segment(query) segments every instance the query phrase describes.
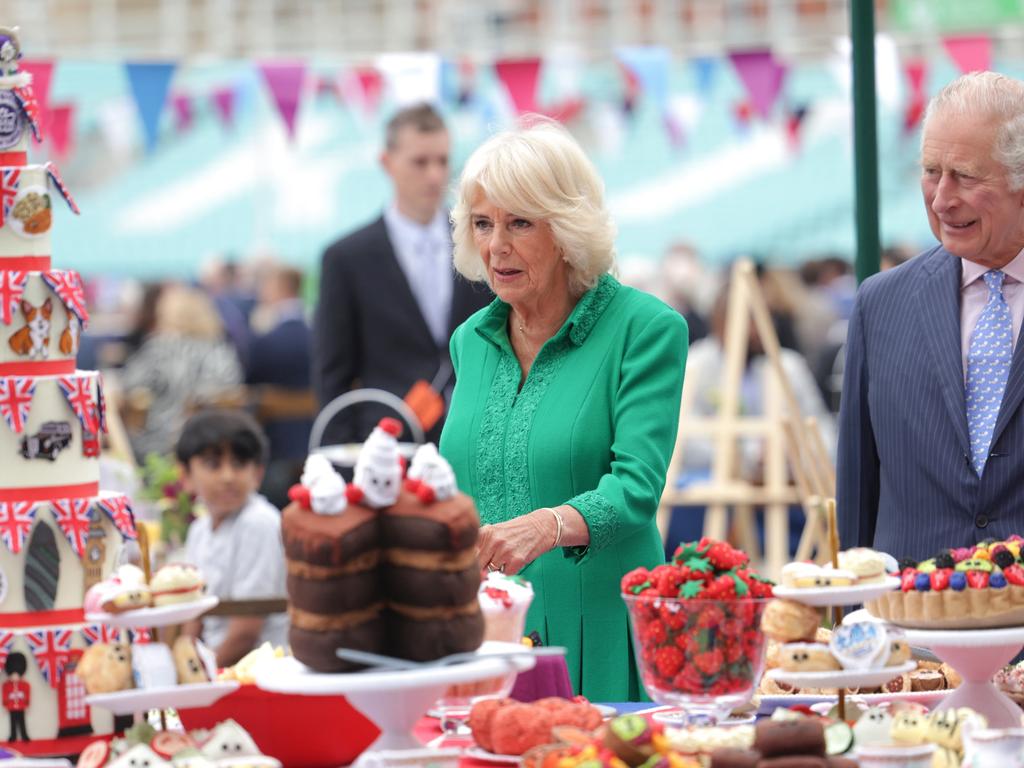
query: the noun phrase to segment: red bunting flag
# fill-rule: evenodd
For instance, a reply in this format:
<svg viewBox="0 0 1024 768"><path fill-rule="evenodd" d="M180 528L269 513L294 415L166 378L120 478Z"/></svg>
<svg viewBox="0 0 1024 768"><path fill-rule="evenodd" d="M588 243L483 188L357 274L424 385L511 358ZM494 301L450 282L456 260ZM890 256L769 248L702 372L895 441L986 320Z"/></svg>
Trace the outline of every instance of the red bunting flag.
<svg viewBox="0 0 1024 768"><path fill-rule="evenodd" d="M992 42L990 37L986 35L966 36L948 37L943 39L943 44L948 54L956 64L961 73L966 73L974 71L986 71L991 68L992 50Z"/></svg>
<svg viewBox="0 0 1024 768"><path fill-rule="evenodd" d="M49 111L50 118L48 136L55 156L61 159L66 158L72 149L72 130L75 112L75 106L72 102L65 104L54 104Z"/></svg>
<svg viewBox="0 0 1024 768"><path fill-rule="evenodd" d="M40 132L48 134L51 119L49 101L55 62L49 59L24 59L18 63L19 69L32 75L31 92L34 98L36 114L35 118Z"/></svg>
<svg viewBox="0 0 1024 768"><path fill-rule="evenodd" d="M910 133L917 127L923 117L926 106L925 85L927 66L924 58L915 58L905 62L904 69L909 85L909 94L904 112L903 129L905 133Z"/></svg>
<svg viewBox="0 0 1024 768"><path fill-rule="evenodd" d="M518 114L537 111L536 94L541 62L539 58L531 58L499 61L495 63L495 69L498 76L507 89L514 108Z"/></svg>
<svg viewBox="0 0 1024 768"><path fill-rule="evenodd" d="M364 111L368 114L374 113L378 106L383 90L383 77L379 71L371 67L362 67L355 70L355 75L361 91Z"/></svg>

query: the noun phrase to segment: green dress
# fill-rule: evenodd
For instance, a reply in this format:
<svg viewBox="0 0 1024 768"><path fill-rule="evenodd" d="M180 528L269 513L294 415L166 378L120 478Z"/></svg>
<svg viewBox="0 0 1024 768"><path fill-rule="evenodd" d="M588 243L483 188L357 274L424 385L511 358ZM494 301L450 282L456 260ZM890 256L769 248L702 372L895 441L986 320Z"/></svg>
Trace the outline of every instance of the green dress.
<svg viewBox="0 0 1024 768"><path fill-rule="evenodd" d="M582 514L590 531L590 546L549 551L525 568L522 573L536 592L525 630L538 631L545 645L565 645L572 688L593 701L637 700L643 695L633 659L626 609L619 590L620 578L632 569L665 561L655 518L675 440L688 341L686 322L677 312L650 295L622 285L607 274L581 298L559 331L541 348L521 389L521 369L507 336L508 305L497 299L464 322L452 335L451 351L457 379L439 450L452 465L461 489L475 499L483 524L501 523L539 508L570 504Z"/></svg>

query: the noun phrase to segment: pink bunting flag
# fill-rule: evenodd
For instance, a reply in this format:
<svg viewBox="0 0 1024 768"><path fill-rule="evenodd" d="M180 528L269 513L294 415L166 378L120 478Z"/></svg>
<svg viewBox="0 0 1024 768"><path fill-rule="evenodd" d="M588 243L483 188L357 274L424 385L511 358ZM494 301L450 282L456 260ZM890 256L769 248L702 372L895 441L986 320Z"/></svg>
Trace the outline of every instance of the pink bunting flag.
<svg viewBox="0 0 1024 768"><path fill-rule="evenodd" d="M785 66L776 60L770 50L757 50L730 54L730 58L745 88L754 111L763 119L768 119L781 91L786 72Z"/></svg>
<svg viewBox="0 0 1024 768"><path fill-rule="evenodd" d="M194 118L193 104L190 96L186 94L176 94L172 96L172 104L175 121L175 128L179 133L183 133L189 130L192 126Z"/></svg>
<svg viewBox="0 0 1024 768"><path fill-rule="evenodd" d="M32 77L32 89L39 111L39 122L44 134L48 133L50 120L49 99L54 69L54 61L50 59L22 59L18 65L19 70L29 73Z"/></svg>
<svg viewBox="0 0 1024 768"><path fill-rule="evenodd" d="M306 71L306 63L297 61L295 62L266 62L258 65L261 74L270 92L273 101L284 123L289 139L294 139L296 122Z"/></svg>
<svg viewBox="0 0 1024 768"><path fill-rule="evenodd" d="M76 106L72 103L66 104L54 104L49 111L50 121L48 135L54 155L61 159L66 159L72 147L72 128Z"/></svg>
<svg viewBox="0 0 1024 768"><path fill-rule="evenodd" d="M371 114L375 112L379 103L383 89L383 77L379 71L371 67L363 67L355 69L355 76L359 84L362 96L364 112Z"/></svg>
<svg viewBox="0 0 1024 768"><path fill-rule="evenodd" d="M518 114L537 111L536 94L540 71L540 58L528 58L515 60L503 60L495 63L495 69L498 76L507 89L513 104Z"/></svg>
<svg viewBox="0 0 1024 768"><path fill-rule="evenodd" d="M992 50L992 42L990 37L985 35L949 37L943 39L943 44L947 52L956 64L962 74L974 71L986 71L991 68Z"/></svg>
<svg viewBox="0 0 1024 768"><path fill-rule="evenodd" d="M234 124L234 120L236 100L236 93L234 87L225 87L214 90L212 94L212 99L215 110L222 124L227 128L232 128Z"/></svg>

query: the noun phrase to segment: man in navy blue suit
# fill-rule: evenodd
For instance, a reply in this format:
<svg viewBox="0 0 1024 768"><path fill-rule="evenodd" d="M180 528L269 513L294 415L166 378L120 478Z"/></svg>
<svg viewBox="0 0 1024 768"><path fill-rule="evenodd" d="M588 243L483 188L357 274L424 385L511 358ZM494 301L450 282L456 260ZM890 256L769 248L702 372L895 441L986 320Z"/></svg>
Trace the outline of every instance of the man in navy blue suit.
<svg viewBox="0 0 1024 768"><path fill-rule="evenodd" d="M941 243L898 267L867 279L859 290L848 333L838 455L838 515L843 547L864 545L921 561L943 549L1024 532L1024 355L1018 342L1024 305L1024 83L988 71L961 76L935 96L926 112L921 149L921 187L931 229Z"/></svg>

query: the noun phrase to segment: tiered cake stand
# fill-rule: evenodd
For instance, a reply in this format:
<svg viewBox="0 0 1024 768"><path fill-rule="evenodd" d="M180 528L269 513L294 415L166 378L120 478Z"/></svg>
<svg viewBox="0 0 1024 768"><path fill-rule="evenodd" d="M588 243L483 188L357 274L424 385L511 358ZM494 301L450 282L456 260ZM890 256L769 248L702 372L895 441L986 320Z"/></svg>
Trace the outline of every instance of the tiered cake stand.
<svg viewBox="0 0 1024 768"><path fill-rule="evenodd" d="M837 688L841 707L845 706L845 691L849 689L882 685L895 677L916 667L916 662L908 662L903 665L865 670L847 670L812 672L793 672L774 668L766 673L770 678L798 688ZM887 576L882 582L844 587L798 588L775 587L774 596L816 607L834 607L859 603L876 598L899 587L900 579ZM847 623L857 620L852 615L846 619Z"/></svg>
<svg viewBox="0 0 1024 768"><path fill-rule="evenodd" d="M899 627L911 645L929 649L940 659L955 669L962 677L962 682L937 708L942 709L952 707L968 707L984 715L988 720L989 728L1021 727L1021 708L990 682L994 674L1020 652L1024 643L1024 626L994 629L930 630ZM862 609L849 615L845 621L864 621L885 622Z"/></svg>
<svg viewBox="0 0 1024 768"><path fill-rule="evenodd" d="M204 683L181 684L172 686L126 690L109 693L88 695L85 700L89 705L106 709L116 715L130 715L154 709L174 708L181 709L209 706L224 696L236 690L240 686L237 681L212 681ZM86 621L124 629L154 628L178 625L199 617L217 605L220 601L214 596L206 596L196 601L152 608L144 608L116 614L102 613L86 613Z"/></svg>
<svg viewBox="0 0 1024 768"><path fill-rule="evenodd" d="M450 685L484 680L530 670L536 663L536 657L520 645L522 652L504 656L489 657L482 653L475 659L448 666L427 666L408 670L370 670L346 674L324 674L313 671L292 657L281 658L259 666L255 671L256 685L265 690L282 693L328 696L344 695L350 703L380 728L381 735L356 762L355 766L376 764L373 752L392 750L423 749L423 744L413 736L413 728L434 702L438 700Z"/></svg>

